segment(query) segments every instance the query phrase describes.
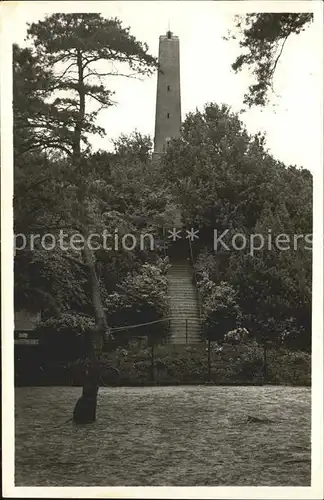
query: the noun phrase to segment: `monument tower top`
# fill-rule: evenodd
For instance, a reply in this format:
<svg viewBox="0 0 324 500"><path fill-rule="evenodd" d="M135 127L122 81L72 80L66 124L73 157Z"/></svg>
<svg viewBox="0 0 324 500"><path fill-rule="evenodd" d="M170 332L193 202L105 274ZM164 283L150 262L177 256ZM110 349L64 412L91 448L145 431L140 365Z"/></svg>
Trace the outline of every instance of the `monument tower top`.
<svg viewBox="0 0 324 500"><path fill-rule="evenodd" d="M166 34L159 37L159 68L157 80L156 110L155 123L154 152L160 154L166 152L167 145L171 138L179 137L181 126L181 107L180 84L180 66L179 43L179 37L174 35L169 28Z"/></svg>

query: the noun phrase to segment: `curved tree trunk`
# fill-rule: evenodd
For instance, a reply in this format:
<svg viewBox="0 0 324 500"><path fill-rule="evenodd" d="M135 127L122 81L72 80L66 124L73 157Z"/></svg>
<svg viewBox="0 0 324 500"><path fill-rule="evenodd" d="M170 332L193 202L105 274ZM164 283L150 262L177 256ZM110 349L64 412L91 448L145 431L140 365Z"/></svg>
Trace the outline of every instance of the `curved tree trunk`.
<svg viewBox="0 0 324 500"><path fill-rule="evenodd" d="M83 385L81 397L78 399L73 412L73 422L77 424L84 424L93 423L96 419L97 401L97 397L99 386L99 377L100 369L97 357L93 355L89 357L89 363L86 370L85 379Z"/></svg>
<svg viewBox="0 0 324 500"><path fill-rule="evenodd" d="M85 242L83 250L83 259L88 271L90 280L93 306L96 322L96 327L92 333L90 350L88 360L89 362L86 371L82 394L75 406L73 414L73 421L78 424L93 423L96 419L97 397L100 379L100 355L102 351L104 335L107 331L107 324L101 298L100 286L95 267L95 262L92 251ZM73 160L76 165L80 165L81 161L81 137L83 122L85 114L85 88L82 57L80 50L78 50L77 55L78 79L78 85L77 90L79 94L79 115L75 127L73 141ZM87 190L85 185L83 189L79 189L78 195L81 206L83 205L85 194ZM83 235L86 242L88 235L87 227L83 227Z"/></svg>
<svg viewBox="0 0 324 500"><path fill-rule="evenodd" d="M104 335L108 329L104 310L101 299L100 287L95 268L95 264L91 250L85 245L83 252L84 261L89 271L92 294L92 299L96 320L96 327L92 334L88 365L86 371L82 394L75 406L73 414L73 422L79 424L93 423L96 419L97 397L100 379L100 355L102 351Z"/></svg>

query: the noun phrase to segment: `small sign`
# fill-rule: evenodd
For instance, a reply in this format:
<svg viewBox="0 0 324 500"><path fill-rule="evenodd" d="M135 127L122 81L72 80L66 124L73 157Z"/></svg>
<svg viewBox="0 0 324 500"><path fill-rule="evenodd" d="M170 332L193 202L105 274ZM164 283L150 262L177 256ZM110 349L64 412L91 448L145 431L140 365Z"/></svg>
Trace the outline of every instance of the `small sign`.
<svg viewBox="0 0 324 500"><path fill-rule="evenodd" d="M18 336L19 339L24 339L28 338L28 333L19 333Z"/></svg>
<svg viewBox="0 0 324 500"><path fill-rule="evenodd" d="M35 345L39 344L39 339L32 339L24 338L14 339L14 344L23 345Z"/></svg>

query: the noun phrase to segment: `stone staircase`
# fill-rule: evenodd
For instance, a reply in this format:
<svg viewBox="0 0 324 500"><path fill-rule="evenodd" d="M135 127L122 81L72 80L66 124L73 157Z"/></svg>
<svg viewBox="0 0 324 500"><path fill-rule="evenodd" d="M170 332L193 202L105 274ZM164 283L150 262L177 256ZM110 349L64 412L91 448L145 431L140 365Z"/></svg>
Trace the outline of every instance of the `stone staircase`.
<svg viewBox="0 0 324 500"><path fill-rule="evenodd" d="M196 290L192 280L192 270L187 259L175 260L169 269L167 274L171 316L170 327L170 342L180 344L189 344L196 343L201 341L200 332L199 310L197 301Z"/></svg>

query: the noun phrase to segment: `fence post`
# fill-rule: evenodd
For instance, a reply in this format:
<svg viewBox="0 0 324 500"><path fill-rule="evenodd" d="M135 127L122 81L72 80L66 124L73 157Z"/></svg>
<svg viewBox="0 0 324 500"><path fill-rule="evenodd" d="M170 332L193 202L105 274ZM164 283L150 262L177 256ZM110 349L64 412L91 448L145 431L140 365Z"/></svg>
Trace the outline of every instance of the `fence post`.
<svg viewBox="0 0 324 500"><path fill-rule="evenodd" d="M268 339L264 338L264 343L263 348L264 346L263 353L263 382L266 383L267 377L267 340Z"/></svg>
<svg viewBox="0 0 324 500"><path fill-rule="evenodd" d="M153 383L154 381L154 341L152 341L151 352L151 379Z"/></svg>
<svg viewBox="0 0 324 500"><path fill-rule="evenodd" d="M209 338L208 340L208 382L212 381L211 380L211 342Z"/></svg>
<svg viewBox="0 0 324 500"><path fill-rule="evenodd" d="M186 318L185 322L186 320L186 344L188 344L188 319Z"/></svg>

